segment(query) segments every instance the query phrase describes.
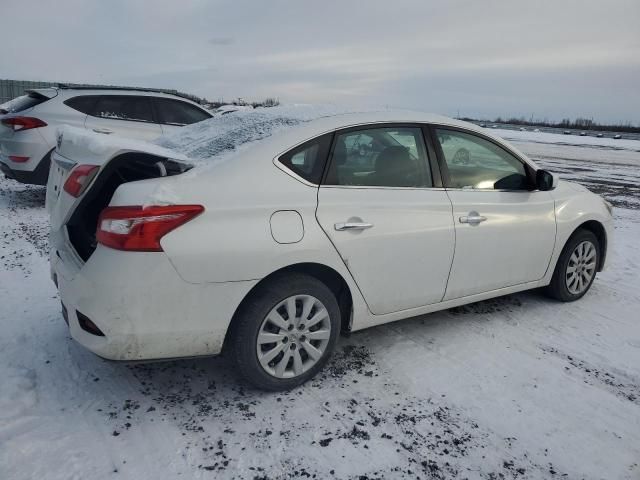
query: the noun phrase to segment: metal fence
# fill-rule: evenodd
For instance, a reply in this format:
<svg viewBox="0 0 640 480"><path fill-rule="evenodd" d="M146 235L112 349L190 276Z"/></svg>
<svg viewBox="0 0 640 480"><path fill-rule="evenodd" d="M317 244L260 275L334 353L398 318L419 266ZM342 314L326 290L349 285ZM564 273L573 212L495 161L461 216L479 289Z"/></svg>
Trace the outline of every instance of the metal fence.
<svg viewBox="0 0 640 480"><path fill-rule="evenodd" d="M0 104L24 94L25 90L40 88L55 87L61 85L59 82L50 82L34 81L18 80L0 79ZM71 87L118 88L145 90L144 88L136 87L127 87L108 85L82 84L65 83L64 85ZM152 89L152 90L186 97L195 101L199 101L199 97L180 92L174 89Z"/></svg>

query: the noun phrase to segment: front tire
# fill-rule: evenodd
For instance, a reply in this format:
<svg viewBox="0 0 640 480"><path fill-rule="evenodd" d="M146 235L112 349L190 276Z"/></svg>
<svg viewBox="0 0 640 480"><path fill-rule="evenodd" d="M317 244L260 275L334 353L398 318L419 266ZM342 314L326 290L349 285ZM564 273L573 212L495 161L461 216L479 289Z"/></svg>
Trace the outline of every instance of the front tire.
<svg viewBox="0 0 640 480"><path fill-rule="evenodd" d="M341 321L340 310L335 296L327 286L315 278L302 274L294 273L276 277L256 289L240 308L233 321L230 342L231 355L240 373L248 382L261 389L275 391L291 389L305 382L322 369L330 357L339 336Z"/></svg>
<svg viewBox="0 0 640 480"><path fill-rule="evenodd" d="M573 234L567 242L558 260L551 282L546 290L548 295L558 300L565 302L578 300L587 293L595 279L600 259L600 246L597 238L591 231L580 229Z"/></svg>

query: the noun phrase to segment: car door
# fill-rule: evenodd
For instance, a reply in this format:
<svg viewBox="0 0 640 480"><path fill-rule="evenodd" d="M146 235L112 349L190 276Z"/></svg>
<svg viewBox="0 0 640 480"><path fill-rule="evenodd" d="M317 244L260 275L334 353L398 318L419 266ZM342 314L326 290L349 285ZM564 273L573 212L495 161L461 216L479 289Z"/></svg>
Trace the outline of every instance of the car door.
<svg viewBox="0 0 640 480"><path fill-rule="evenodd" d="M170 133L180 129L181 127L209 119L213 116L204 110L189 103L175 99L160 97L154 97L153 100L158 121L161 125L164 134Z"/></svg>
<svg viewBox="0 0 640 480"><path fill-rule="evenodd" d="M456 235L455 253L445 297L448 300L539 280L545 275L554 246L556 229L554 201L549 192L534 189L535 179L533 169L514 153L489 138L474 132L436 126L432 130L432 136L439 158L443 181L452 204Z"/></svg>
<svg viewBox="0 0 640 480"><path fill-rule="evenodd" d="M142 140L151 140L157 138L163 133L159 124L155 122L152 104L149 96L135 95L100 95L95 104L92 113L85 119L85 127L99 133L114 134L130 138Z"/></svg>
<svg viewBox="0 0 640 480"><path fill-rule="evenodd" d="M318 192L317 220L332 242L356 282L372 313L383 314L414 308L442 301L454 252L454 230L450 202L443 188L439 188L429 162L422 129L415 125L383 125L361 127L335 132L332 152L323 183Z"/></svg>

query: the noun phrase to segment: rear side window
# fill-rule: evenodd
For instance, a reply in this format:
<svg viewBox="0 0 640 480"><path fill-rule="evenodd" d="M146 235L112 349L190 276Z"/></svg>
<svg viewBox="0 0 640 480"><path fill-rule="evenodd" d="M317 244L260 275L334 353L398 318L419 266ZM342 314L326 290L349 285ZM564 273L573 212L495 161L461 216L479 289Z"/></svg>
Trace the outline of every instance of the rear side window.
<svg viewBox="0 0 640 480"><path fill-rule="evenodd" d="M126 96L112 95L99 96L96 103L93 115L100 118L127 120L133 121L154 122L150 98L146 96L136 96L130 95Z"/></svg>
<svg viewBox="0 0 640 480"><path fill-rule="evenodd" d="M321 180L331 142L331 134L327 134L307 142L293 149L281 156L278 161L294 173L306 180L314 184L319 184Z"/></svg>
<svg viewBox="0 0 640 480"><path fill-rule="evenodd" d="M433 187L426 151L421 129L417 127L399 127L383 127L351 130L343 133L337 133L331 163L327 173L325 184L330 185L353 186L410 187Z"/></svg>
<svg viewBox="0 0 640 480"><path fill-rule="evenodd" d="M49 100L49 98L35 92L34 92L18 97L0 105L0 113L4 114L9 113L17 113L34 107Z"/></svg>
<svg viewBox="0 0 640 480"><path fill-rule="evenodd" d="M71 98L63 102L66 105L82 113L89 115L93 115L95 105L98 98L97 96L79 96Z"/></svg>
<svg viewBox="0 0 640 480"><path fill-rule="evenodd" d="M212 117L202 110L188 103L177 100L156 97L154 100L157 111L159 123L173 125L177 125L181 126L196 123Z"/></svg>

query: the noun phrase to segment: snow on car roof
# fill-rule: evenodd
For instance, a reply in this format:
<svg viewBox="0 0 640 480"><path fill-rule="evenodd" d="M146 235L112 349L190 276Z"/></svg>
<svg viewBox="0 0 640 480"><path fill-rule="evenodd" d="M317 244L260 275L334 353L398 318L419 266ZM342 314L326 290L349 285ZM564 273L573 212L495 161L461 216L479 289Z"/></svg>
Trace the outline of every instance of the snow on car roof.
<svg viewBox="0 0 640 480"><path fill-rule="evenodd" d="M121 136L98 133L86 129L64 125L57 129L58 152L68 158L76 159L81 158L85 161L100 164L106 160L124 152L144 152L161 157L187 161L187 157L174 150L169 150L145 141L126 138Z"/></svg>
<svg viewBox="0 0 640 480"><path fill-rule="evenodd" d="M259 142L266 155L275 156L293 146L320 135L341 128L370 123L405 122L409 123L420 122L425 123L432 122L454 126L461 126L470 129L487 132L474 125L437 115L414 111L382 110L355 112L333 106L301 105L279 107L259 108L249 111L238 111L230 115L219 116L183 128L169 135L161 137L153 143L183 154L191 158L197 163L204 163L216 157L253 146L255 142L269 138L269 142Z"/></svg>
<svg viewBox="0 0 640 480"><path fill-rule="evenodd" d="M377 110L357 112L330 105L291 105L234 112L230 115L217 116L182 128L151 142L133 140L114 135L105 135L66 126L62 131L64 140L59 150L71 156L82 155L78 150L85 149L84 155L90 154L95 162L100 163L122 152L137 151L180 160L186 160L195 165L212 165L249 149L260 148L261 156L272 159L294 146L328 132L357 125L381 123L435 123L443 125L456 126L480 132L504 144L504 140L475 125L438 115L414 111L390 110Z"/></svg>

